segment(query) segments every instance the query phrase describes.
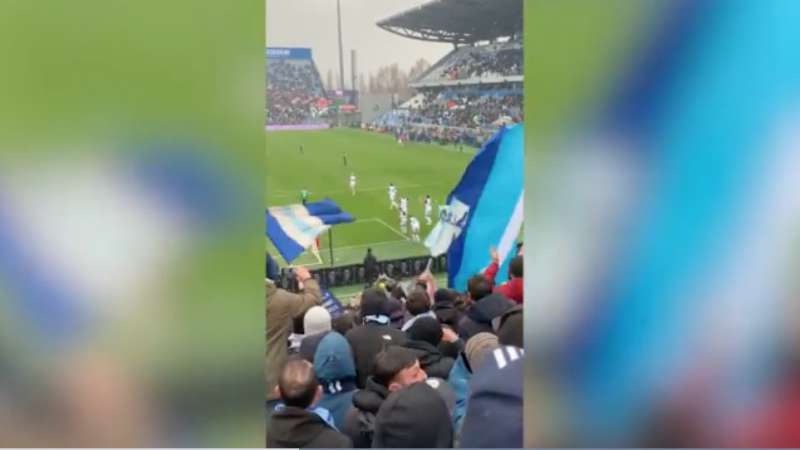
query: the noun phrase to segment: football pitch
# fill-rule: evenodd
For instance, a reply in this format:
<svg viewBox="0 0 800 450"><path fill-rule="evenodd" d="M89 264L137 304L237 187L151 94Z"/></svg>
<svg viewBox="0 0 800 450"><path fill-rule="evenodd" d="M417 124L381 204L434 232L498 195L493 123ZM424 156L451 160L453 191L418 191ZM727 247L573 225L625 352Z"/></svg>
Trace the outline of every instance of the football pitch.
<svg viewBox="0 0 800 450"><path fill-rule="evenodd" d="M382 260L428 254L422 243L410 241L410 236L401 234L398 211L390 209L388 186L392 182L398 189L398 199L405 195L408 199L409 216L417 216L421 224L420 236L423 241L436 222L438 207L455 184L475 151L474 148L418 143L399 144L389 135L354 129L338 129L303 131L266 131L266 206L279 206L300 203L300 192L304 189L309 190L309 202L329 197L357 219L353 223L337 225L332 228L333 266L362 262L367 248L371 247L377 259ZM331 265L328 232L321 236L320 250L321 264L313 254L306 252L291 263L317 267ZM423 216L423 203L427 193L433 200L432 226L427 225ZM282 264L286 264L267 238L266 248ZM350 193L349 178L352 173L357 177L356 195Z"/></svg>

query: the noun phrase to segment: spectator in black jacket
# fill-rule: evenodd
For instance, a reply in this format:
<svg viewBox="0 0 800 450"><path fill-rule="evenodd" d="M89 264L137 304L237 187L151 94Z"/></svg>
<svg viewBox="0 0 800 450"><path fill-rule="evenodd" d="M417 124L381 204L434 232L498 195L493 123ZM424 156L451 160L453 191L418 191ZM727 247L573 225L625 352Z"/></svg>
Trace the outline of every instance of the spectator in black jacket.
<svg viewBox="0 0 800 450"><path fill-rule="evenodd" d="M465 342L474 335L480 332L484 332L497 333L492 325L493 319L497 318L514 306L514 302L497 293L492 293L473 303L469 308L459 324L459 335Z"/></svg>
<svg viewBox="0 0 800 450"><path fill-rule="evenodd" d="M414 324L408 331L409 340L405 346L414 352L419 360L422 368L429 377L435 377L447 380L454 362L453 358L444 356L439 348L443 335L442 325L435 318L427 317L417 319Z"/></svg>
<svg viewBox="0 0 800 450"><path fill-rule="evenodd" d="M449 413L446 405L437 391L425 383L416 383L392 393L385 401L381 407L376 417L373 447L380 448L451 448L453 444L453 431Z"/></svg>
<svg viewBox="0 0 800 450"><path fill-rule="evenodd" d="M370 448L372 444L375 428L375 418L381 406L391 392L396 391L406 386L423 381L427 378L426 374L422 369L416 355L411 351L402 347L392 346L376 355L372 370L373 374L367 379L365 388L356 392L353 397L353 408L347 413L343 430L352 440L355 448Z"/></svg>
<svg viewBox="0 0 800 450"><path fill-rule="evenodd" d="M371 285L375 282L378 277L378 262L372 252L372 248L368 248L367 253L364 259L363 263L365 271L365 274L367 285Z"/></svg>
<svg viewBox="0 0 800 450"><path fill-rule="evenodd" d="M390 345L404 345L407 339L405 333L391 326L389 317L387 313L387 299L385 290L378 288L369 288L364 291L361 298L361 314L363 325L357 326L347 332L346 337L353 350L358 375L357 384L359 388L364 388L367 378L371 374L372 364L376 355Z"/></svg>
<svg viewBox="0 0 800 450"><path fill-rule="evenodd" d="M442 324L447 325L452 329L457 331L458 324L461 318L461 314L456 307L456 303L458 296L457 292L449 289L441 288L435 292L432 310L438 319Z"/></svg>
<svg viewBox="0 0 800 450"><path fill-rule="evenodd" d="M330 413L323 409L315 409L311 406L318 401L322 394L322 390L314 374L313 366L309 362L302 359L288 360L279 377L278 386L283 404L278 409L270 418L267 433L266 446L274 448L302 448L306 447L325 448L348 448L352 446L352 442L350 438L337 431L330 422Z"/></svg>
<svg viewBox="0 0 800 450"><path fill-rule="evenodd" d="M436 315L431 310L430 298L424 288L418 285L411 293L406 303L406 308L411 317L410 319L405 322L401 329L404 331L408 331L415 321L421 318L426 317L436 318Z"/></svg>

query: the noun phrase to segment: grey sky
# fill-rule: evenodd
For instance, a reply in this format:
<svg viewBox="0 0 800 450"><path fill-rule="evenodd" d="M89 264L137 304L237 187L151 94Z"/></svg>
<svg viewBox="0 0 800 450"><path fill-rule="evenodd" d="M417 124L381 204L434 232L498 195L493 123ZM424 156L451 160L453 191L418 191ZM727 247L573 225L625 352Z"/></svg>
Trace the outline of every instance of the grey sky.
<svg viewBox="0 0 800 450"><path fill-rule="evenodd" d="M425 3L430 0L341 0L344 57L346 88L350 88L350 49L357 50L357 70L366 77L380 66L398 63L405 72L420 58L425 58L432 64L452 49L452 45L421 41L402 37L383 30L374 25L380 20L402 11ZM324 81L329 68L333 70L337 86L339 73L336 10L336 0L266 0L267 24L267 45L277 47L310 47Z"/></svg>

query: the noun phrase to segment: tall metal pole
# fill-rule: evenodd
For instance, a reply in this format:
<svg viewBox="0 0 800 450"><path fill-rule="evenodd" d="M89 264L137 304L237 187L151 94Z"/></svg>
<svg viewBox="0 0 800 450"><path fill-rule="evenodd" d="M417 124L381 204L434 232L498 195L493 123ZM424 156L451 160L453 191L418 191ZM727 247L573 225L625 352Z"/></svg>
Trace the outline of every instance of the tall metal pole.
<svg viewBox="0 0 800 450"><path fill-rule="evenodd" d="M340 0L337 0L337 8L338 30L339 58L340 78L340 89L343 90L345 89L345 81L344 74L343 55L342 32L341 12L340 5Z"/></svg>
<svg viewBox="0 0 800 450"><path fill-rule="evenodd" d="M333 242L332 244L332 227L328 229L329 233L329 240L330 260L330 264L332 268L334 265Z"/></svg>

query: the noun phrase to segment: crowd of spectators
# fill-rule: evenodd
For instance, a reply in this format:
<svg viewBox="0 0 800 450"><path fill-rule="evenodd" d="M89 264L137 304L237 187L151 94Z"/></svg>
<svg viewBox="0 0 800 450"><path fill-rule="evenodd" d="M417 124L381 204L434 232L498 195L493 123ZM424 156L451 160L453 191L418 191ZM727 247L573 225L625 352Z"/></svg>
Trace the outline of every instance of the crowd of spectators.
<svg viewBox="0 0 800 450"><path fill-rule="evenodd" d="M456 93L452 94L430 90L424 93L424 100L421 107L411 111L409 122L419 124L428 124L455 127L473 128L478 127L488 127L504 118L509 118L513 121L518 122L522 120L522 93L505 95L491 95L486 93L476 92L460 94Z"/></svg>
<svg viewBox="0 0 800 450"><path fill-rule="evenodd" d="M295 61L277 60L267 62L267 125L293 125L306 123L313 119L317 102L324 98L324 90L317 72L311 61L305 60Z"/></svg>
<svg viewBox="0 0 800 450"><path fill-rule="evenodd" d="M521 43L517 40L507 42L470 46L464 46L451 53L433 68L420 78L413 81L426 83L481 79L486 80L499 77L521 76L523 72L523 52Z"/></svg>
<svg viewBox="0 0 800 450"><path fill-rule="evenodd" d="M465 292L437 287L435 279L428 271L420 274L409 287L383 276L351 300L344 312L334 317L321 305L321 289L305 268L297 267L294 272L301 287L298 292L284 291L267 279L266 310L267 332L267 447L388 448L521 447L523 430L522 403L523 376L522 291L522 259L520 247L509 268L510 280L496 287L494 280L500 261L493 251L487 268L470 279Z"/></svg>
<svg viewBox="0 0 800 450"><path fill-rule="evenodd" d="M522 51L520 47L501 49L497 51L488 51L479 47L467 51L451 65L444 68L440 71L440 78L447 80L457 80L473 78L480 78L486 75L497 76L513 76L522 74Z"/></svg>
<svg viewBox="0 0 800 450"><path fill-rule="evenodd" d="M377 120L366 127L375 131L393 134L398 141L412 141L432 143L464 145L478 147L502 124L522 122L522 100L521 89L511 89L506 85L497 85L502 87L492 91L471 89L453 90L427 90L423 92L423 98L420 107L403 111L403 115L395 114L390 121Z"/></svg>

